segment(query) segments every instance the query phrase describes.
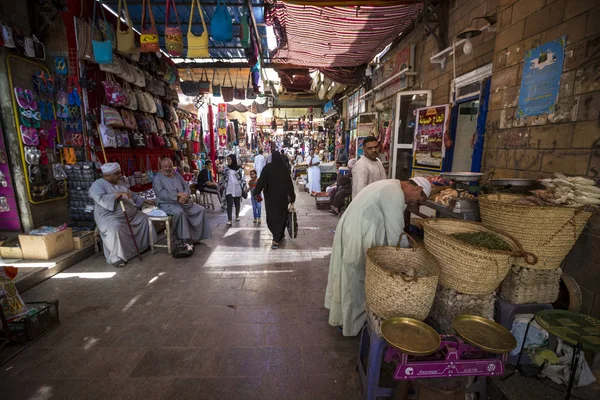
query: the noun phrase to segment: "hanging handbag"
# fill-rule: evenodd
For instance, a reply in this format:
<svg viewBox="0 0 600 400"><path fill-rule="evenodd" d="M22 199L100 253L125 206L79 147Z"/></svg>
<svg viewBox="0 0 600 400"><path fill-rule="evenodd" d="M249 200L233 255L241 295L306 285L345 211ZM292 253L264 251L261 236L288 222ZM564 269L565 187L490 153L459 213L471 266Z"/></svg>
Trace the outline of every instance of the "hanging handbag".
<svg viewBox="0 0 600 400"><path fill-rule="evenodd" d="M137 103L137 107L139 111L146 112L150 111L149 110L148 105L147 107L145 96L143 92L139 90L135 90L135 95Z"/></svg>
<svg viewBox="0 0 600 400"><path fill-rule="evenodd" d="M135 131L131 136L131 143L132 147L138 148L142 148L146 147L146 143L144 135L142 133Z"/></svg>
<svg viewBox="0 0 600 400"><path fill-rule="evenodd" d="M240 68L237 75L236 76L236 81L234 91L234 99L239 100L245 100L245 94L246 91L244 87L238 88L239 77L241 70Z"/></svg>
<svg viewBox="0 0 600 400"><path fill-rule="evenodd" d="M145 117L147 121L148 127L148 132L153 133L158 133L158 128L155 117L154 117L150 115L146 114Z"/></svg>
<svg viewBox="0 0 600 400"><path fill-rule="evenodd" d="M134 83L136 78L135 73L134 67L126 61L125 60L124 58L120 58L120 62L122 70L122 73L116 75L123 79L124 83Z"/></svg>
<svg viewBox="0 0 600 400"><path fill-rule="evenodd" d="M35 50L34 45L33 38L29 36L25 36L24 39L24 53L27 57L34 58L35 58Z"/></svg>
<svg viewBox="0 0 600 400"><path fill-rule="evenodd" d="M4 43L4 47L11 48L15 48L15 45L13 35L13 31L11 27L2 19L1 21L0 19L0 24L2 31L2 40Z"/></svg>
<svg viewBox="0 0 600 400"><path fill-rule="evenodd" d="M105 90L105 98L108 105L119 107L127 105L129 102L128 95L123 89L115 80L111 73L107 73L106 76L107 80L102 82Z"/></svg>
<svg viewBox="0 0 600 400"><path fill-rule="evenodd" d="M216 70L213 70L212 83L212 93L213 97L221 97L221 85L215 84L215 82Z"/></svg>
<svg viewBox="0 0 600 400"><path fill-rule="evenodd" d="M156 117L156 121L158 133L162 134L166 134L167 133L164 121L160 118Z"/></svg>
<svg viewBox="0 0 600 400"><path fill-rule="evenodd" d="M142 71L137 65L133 65L132 68L134 75L134 80L133 84L139 87L145 87L146 85L145 77Z"/></svg>
<svg viewBox="0 0 600 400"><path fill-rule="evenodd" d="M127 109L121 109L121 116L123 123L124 127L135 130L138 129L137 121L136 120L134 115L132 111Z"/></svg>
<svg viewBox="0 0 600 400"><path fill-rule="evenodd" d="M165 34L165 45L167 52L170 56L177 57L181 57L183 54L183 41L179 18L175 2L175 0L166 0ZM174 5L173 6L173 10L175 14L177 23L177 27L168 27L169 20L170 8L170 4Z"/></svg>
<svg viewBox="0 0 600 400"><path fill-rule="evenodd" d="M134 115L138 126L138 129L145 132L149 132L150 128L150 126L148 122L149 120L144 112L138 111L133 113L135 114Z"/></svg>
<svg viewBox="0 0 600 400"><path fill-rule="evenodd" d="M209 80L205 69L203 68L201 75L200 81L198 82L199 84L199 93L202 94L206 94L210 92L210 86L211 84Z"/></svg>
<svg viewBox="0 0 600 400"><path fill-rule="evenodd" d="M233 101L234 97L234 89L232 80L230 74L229 69L226 69L226 70L221 87L221 94L223 98L223 102L229 102ZM229 77L230 85L232 86L225 86L225 81L227 75Z"/></svg>
<svg viewBox="0 0 600 400"><path fill-rule="evenodd" d="M184 95L193 97L197 96L200 92L200 87L199 82L194 81L192 73L190 68L188 67L186 71L188 79L180 82L180 86L181 90Z"/></svg>
<svg viewBox="0 0 600 400"><path fill-rule="evenodd" d="M246 10L243 11L245 12L241 15L240 34L240 38L241 44L244 49L246 49L250 47L250 30L248 18L249 20L249 18L246 12Z"/></svg>
<svg viewBox="0 0 600 400"><path fill-rule="evenodd" d="M112 38L108 37L103 40L104 41L92 40L93 53L96 63L101 64L110 64L113 59L113 55ZM100 6L103 17L104 26L108 25L105 15L104 8L102 0L98 0L98 6L95 1L94 4L92 26L96 25L96 8ZM104 33L107 35L110 35L112 31L108 30Z"/></svg>
<svg viewBox="0 0 600 400"><path fill-rule="evenodd" d="M156 116L159 118L164 118L164 110L160 101L160 100L155 98L154 100L156 108Z"/></svg>
<svg viewBox="0 0 600 400"><path fill-rule="evenodd" d="M148 112L152 114L155 114L157 111L156 102L155 104L154 97L149 93L144 93L144 95L145 101L148 109L147 113Z"/></svg>
<svg viewBox="0 0 600 400"><path fill-rule="evenodd" d="M154 147L154 142L153 144L152 136L149 134L143 134L147 149L153 149Z"/></svg>
<svg viewBox="0 0 600 400"><path fill-rule="evenodd" d="M34 47L35 53L35 57L36 59L45 60L46 56L45 47L43 43L33 34L32 36Z"/></svg>
<svg viewBox="0 0 600 400"><path fill-rule="evenodd" d="M218 0L216 8L211 21L210 28L210 35L214 41L224 42L228 42L232 40L233 36L233 31L232 18L227 7L223 1L224 0Z"/></svg>
<svg viewBox="0 0 600 400"><path fill-rule="evenodd" d="M151 136L153 144L153 147L165 147L166 143L164 138L155 133L151 135Z"/></svg>
<svg viewBox="0 0 600 400"><path fill-rule="evenodd" d="M124 123L118 111L106 105L101 105L101 122L107 126L119 128L124 126Z"/></svg>
<svg viewBox="0 0 600 400"><path fill-rule="evenodd" d="M123 72L122 65L119 60L119 56L113 55L112 62L109 63L99 64L100 71L101 70L105 72L117 75L119 75Z"/></svg>
<svg viewBox="0 0 600 400"><path fill-rule="evenodd" d="M254 88L251 82L251 72L249 72L246 90L246 99L256 99L257 97L256 92L255 94Z"/></svg>
<svg viewBox="0 0 600 400"><path fill-rule="evenodd" d="M188 28L187 41L187 58L209 58L209 36L207 27L204 18L202 9L199 0L192 0L192 3ZM194 8L197 3L203 28L203 33L199 36L194 35L191 30L193 20Z"/></svg>
<svg viewBox="0 0 600 400"><path fill-rule="evenodd" d="M117 143L115 134L114 130L110 127L109 127L102 123L99 126L100 135L104 148L108 148L110 147L115 148L117 147Z"/></svg>
<svg viewBox="0 0 600 400"><path fill-rule="evenodd" d="M92 25L88 19L83 18L83 7L82 10L82 14L77 20L77 56L79 60L88 61L94 61L93 52L93 48L92 43L94 31Z"/></svg>
<svg viewBox="0 0 600 400"><path fill-rule="evenodd" d="M132 27L133 26L128 9L127 5L126 0L119 0L118 2L117 33L117 50L122 53L129 53L135 50L135 38L134 33ZM122 5L124 10L125 16L127 23L127 28L124 32L120 29L121 25L121 15Z"/></svg>
<svg viewBox="0 0 600 400"><path fill-rule="evenodd" d="M142 16L141 25L140 48L141 53L156 52L160 51L159 38L152 10L152 6L149 0L142 0ZM150 18L150 27L146 28L145 20L146 12L145 12L147 4Z"/></svg>

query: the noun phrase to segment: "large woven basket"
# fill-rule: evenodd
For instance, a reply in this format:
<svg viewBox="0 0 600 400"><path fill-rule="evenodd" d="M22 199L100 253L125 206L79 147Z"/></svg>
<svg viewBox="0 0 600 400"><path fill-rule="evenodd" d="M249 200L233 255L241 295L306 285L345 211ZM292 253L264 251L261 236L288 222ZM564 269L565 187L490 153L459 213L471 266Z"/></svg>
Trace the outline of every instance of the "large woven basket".
<svg viewBox="0 0 600 400"><path fill-rule="evenodd" d="M423 321L426 318L432 305L438 283L439 269L437 262L424 247L416 245L414 241L408 235L412 248L399 248L400 242L397 247L387 246L374 247L367 250L367 256L365 286L367 309L383 319L394 317L408 317Z"/></svg>
<svg viewBox="0 0 600 400"><path fill-rule="evenodd" d="M506 276L516 257L522 257L526 256L518 242L507 234L487 228L480 223L444 218L423 220L425 247L437 260L440 266L440 284L444 286L466 294L480 295L492 293ZM509 251L492 250L472 245L450 236L457 233L470 233L473 232L489 232L497 235L510 245L513 250ZM535 262L535 257L528 255L529 262Z"/></svg>
<svg viewBox="0 0 600 400"><path fill-rule="evenodd" d="M534 265L527 265L523 260L515 259L515 265L536 269L553 270L558 268L573 246L593 213L580 208L553 206L536 206L513 204L522 196L507 194L488 194L479 196L480 211L482 223L487 227L500 230L514 237L522 246L525 251L535 254L538 258L538 263Z"/></svg>

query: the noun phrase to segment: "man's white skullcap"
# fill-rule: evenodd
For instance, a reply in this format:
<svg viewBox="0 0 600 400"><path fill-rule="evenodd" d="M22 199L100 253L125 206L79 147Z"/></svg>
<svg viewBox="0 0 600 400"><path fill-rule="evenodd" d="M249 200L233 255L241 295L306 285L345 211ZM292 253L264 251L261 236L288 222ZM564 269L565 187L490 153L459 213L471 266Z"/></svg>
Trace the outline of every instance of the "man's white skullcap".
<svg viewBox="0 0 600 400"><path fill-rule="evenodd" d="M119 164L115 162L111 162L113 163L107 163L101 166L101 170L104 175L107 175L115 173L121 170L121 168Z"/></svg>

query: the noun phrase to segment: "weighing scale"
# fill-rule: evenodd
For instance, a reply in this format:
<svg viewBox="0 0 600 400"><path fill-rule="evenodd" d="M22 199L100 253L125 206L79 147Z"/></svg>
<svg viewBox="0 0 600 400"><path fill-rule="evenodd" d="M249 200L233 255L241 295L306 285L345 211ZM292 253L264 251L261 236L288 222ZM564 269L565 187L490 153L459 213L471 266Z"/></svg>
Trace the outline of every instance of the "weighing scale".
<svg viewBox="0 0 600 400"><path fill-rule="evenodd" d="M479 209L478 200L465 198L464 193L469 193L469 188L472 186L478 186L480 180L484 175L483 173L467 172L442 172L441 175L443 178L451 181L451 188L456 190L458 193L458 198L456 199L453 211L455 213L464 213L473 217L464 219L475 220L479 220ZM477 182L477 185L471 185L472 182Z"/></svg>
<svg viewBox="0 0 600 400"><path fill-rule="evenodd" d="M505 328L495 322L479 316L469 315L459 315L453 318L452 326L457 335L440 335L430 326L420 321L409 318L391 318L383 322L381 329L382 336L389 344L384 361L396 363L396 368L393 376L395 380L404 381L420 379L478 376L503 376L507 353L516 347L517 343L513 335Z"/></svg>

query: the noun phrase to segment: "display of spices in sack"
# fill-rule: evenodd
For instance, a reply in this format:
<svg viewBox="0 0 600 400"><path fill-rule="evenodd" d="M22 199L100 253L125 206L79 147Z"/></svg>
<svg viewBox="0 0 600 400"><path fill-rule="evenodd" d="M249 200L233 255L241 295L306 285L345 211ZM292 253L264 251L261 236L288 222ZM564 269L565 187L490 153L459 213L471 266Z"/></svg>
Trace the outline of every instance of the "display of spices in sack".
<svg viewBox="0 0 600 400"><path fill-rule="evenodd" d="M26 314L30 311L23 300L20 296L14 283L14 279L18 273L18 269L10 266L7 266L0 268L0 303L2 307L2 310L7 320L9 321Z"/></svg>
<svg viewBox="0 0 600 400"><path fill-rule="evenodd" d="M513 251L510 245L497 235L489 232L468 232L466 233L456 233L451 235L457 239L472 245L494 250L509 251Z"/></svg>

